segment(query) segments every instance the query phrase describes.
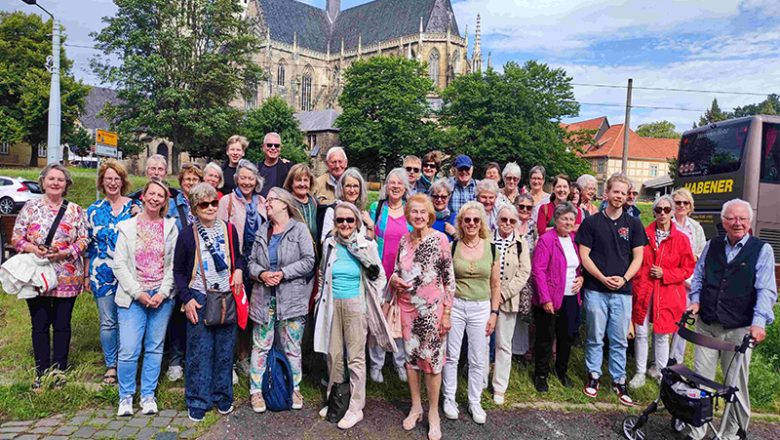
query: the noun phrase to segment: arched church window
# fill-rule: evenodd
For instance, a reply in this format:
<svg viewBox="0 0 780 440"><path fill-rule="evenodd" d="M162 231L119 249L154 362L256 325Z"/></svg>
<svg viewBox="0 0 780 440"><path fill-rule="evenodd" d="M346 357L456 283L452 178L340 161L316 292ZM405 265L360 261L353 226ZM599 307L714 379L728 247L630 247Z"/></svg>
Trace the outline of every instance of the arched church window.
<svg viewBox="0 0 780 440"><path fill-rule="evenodd" d="M301 111L312 111L312 73L307 70L304 74L301 81Z"/></svg>
<svg viewBox="0 0 780 440"><path fill-rule="evenodd" d="M429 76L436 86L439 84L440 66L440 58L439 51L435 48L431 50L428 61Z"/></svg>

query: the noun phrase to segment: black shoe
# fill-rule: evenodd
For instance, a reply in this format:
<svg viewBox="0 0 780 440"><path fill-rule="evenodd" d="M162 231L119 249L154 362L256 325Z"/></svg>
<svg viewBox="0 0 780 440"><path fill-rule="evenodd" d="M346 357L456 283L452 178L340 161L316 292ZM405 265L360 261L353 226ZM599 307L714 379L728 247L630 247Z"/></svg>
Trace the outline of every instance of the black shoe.
<svg viewBox="0 0 780 440"><path fill-rule="evenodd" d="M667 363L667 367L670 367L675 365L679 362L674 358L670 358Z"/></svg>
<svg viewBox="0 0 780 440"><path fill-rule="evenodd" d="M547 381L547 377L537 376L534 379L534 385L537 392L542 393L546 393L549 391L549 387Z"/></svg>
<svg viewBox="0 0 780 440"><path fill-rule="evenodd" d="M635 406L634 402L630 395L628 394L628 390L625 383L612 383L613 390L617 395L621 404L631 407Z"/></svg>
<svg viewBox="0 0 780 440"><path fill-rule="evenodd" d="M564 373L565 374L556 374L557 377L562 385L566 388L573 388L574 385L572 380L568 377L568 375Z"/></svg>

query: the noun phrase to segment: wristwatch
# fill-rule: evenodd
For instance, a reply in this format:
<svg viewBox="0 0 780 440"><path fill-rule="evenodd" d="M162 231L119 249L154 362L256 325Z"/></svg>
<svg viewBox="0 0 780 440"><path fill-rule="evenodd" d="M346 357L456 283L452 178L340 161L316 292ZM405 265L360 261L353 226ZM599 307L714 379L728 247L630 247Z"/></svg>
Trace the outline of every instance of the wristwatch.
<svg viewBox="0 0 780 440"><path fill-rule="evenodd" d="M497 317L499 314L499 310L495 309L493 310L491 310L491 314L495 314Z"/></svg>

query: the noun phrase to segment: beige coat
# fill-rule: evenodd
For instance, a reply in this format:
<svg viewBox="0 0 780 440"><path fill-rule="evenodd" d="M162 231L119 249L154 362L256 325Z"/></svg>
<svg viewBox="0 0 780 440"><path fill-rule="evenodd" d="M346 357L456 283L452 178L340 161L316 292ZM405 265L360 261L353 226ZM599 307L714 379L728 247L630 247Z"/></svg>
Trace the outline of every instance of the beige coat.
<svg viewBox="0 0 780 440"><path fill-rule="evenodd" d="M319 204L325 205L334 203L336 199L335 192L335 186L330 183L330 173L325 173L317 178L315 181L315 185L313 195Z"/></svg>
<svg viewBox="0 0 780 440"><path fill-rule="evenodd" d="M520 234L515 234L515 241L509 245L505 252L504 271L501 281L501 302L498 310L505 312L518 312L520 303L520 293L528 281L531 273L530 251L526 242ZM517 247L521 245L521 251L518 257Z"/></svg>

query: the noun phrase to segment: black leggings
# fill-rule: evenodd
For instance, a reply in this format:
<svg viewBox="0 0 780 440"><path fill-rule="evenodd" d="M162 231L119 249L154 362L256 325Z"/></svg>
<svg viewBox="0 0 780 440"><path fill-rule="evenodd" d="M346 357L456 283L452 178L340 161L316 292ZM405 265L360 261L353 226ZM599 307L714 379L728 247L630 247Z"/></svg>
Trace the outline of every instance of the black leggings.
<svg viewBox="0 0 780 440"><path fill-rule="evenodd" d="M37 375L41 375L51 367L64 371L68 366L68 358L71 335L71 317L76 298L66 298L40 297L26 299L30 313L32 328L32 339ZM51 354L52 350L50 343L50 328L53 328L53 363Z"/></svg>
<svg viewBox="0 0 780 440"><path fill-rule="evenodd" d="M553 342L556 341L556 350L555 371L557 375L564 376L567 372L571 349L578 324L576 317L579 312L577 296L564 296L561 307L556 314L548 314L541 308L537 306L533 307L533 314L536 331L534 352L535 360L535 377L547 377L550 370L550 363L553 353Z"/></svg>

